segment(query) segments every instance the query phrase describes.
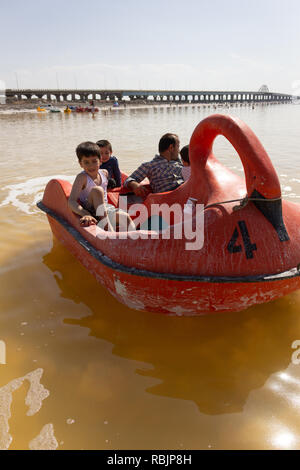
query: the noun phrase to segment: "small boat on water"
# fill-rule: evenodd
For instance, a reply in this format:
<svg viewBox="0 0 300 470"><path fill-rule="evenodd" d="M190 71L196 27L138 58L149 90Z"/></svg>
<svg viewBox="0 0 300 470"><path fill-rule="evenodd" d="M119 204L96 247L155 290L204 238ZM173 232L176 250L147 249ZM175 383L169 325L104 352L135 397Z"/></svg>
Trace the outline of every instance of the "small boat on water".
<svg viewBox="0 0 300 470"><path fill-rule="evenodd" d="M48 104L44 103L46 104L39 105L37 109L38 112L42 112L49 111L54 108L52 104Z"/></svg>
<svg viewBox="0 0 300 470"><path fill-rule="evenodd" d="M68 107L64 109L64 113L67 113L68 114L72 112L72 110Z"/></svg>
<svg viewBox="0 0 300 470"><path fill-rule="evenodd" d="M43 198L38 207L46 213L53 233L104 286L121 302L134 309L180 315L201 315L206 313L236 311L242 310L255 304L271 301L300 288L300 204L282 200L279 179L268 155L256 136L247 125L237 118L215 114L197 124L190 141L191 178L173 191L148 195L141 205L145 210L145 217L141 216L141 229L133 232L134 238L129 237L127 232L105 232L97 226L81 227L78 218L67 206L71 188L70 182L52 179L46 187ZM157 231L144 229L149 214L155 206L156 214L164 222L162 206L171 208L174 203L185 211L191 200L203 204L201 211L202 219L194 209L188 213L195 229L194 236L202 241L194 249L186 247L191 238L181 229L181 237L177 237L178 231L185 223L185 219L173 219L168 226ZM235 174L219 162L212 152L213 142L218 135L222 135L229 140L239 155L244 169L245 179ZM124 189L116 188L108 192L108 201L117 207L124 196Z"/></svg>
<svg viewBox="0 0 300 470"><path fill-rule="evenodd" d="M46 112L46 109L40 106L38 106L37 111L38 112Z"/></svg>
<svg viewBox="0 0 300 470"><path fill-rule="evenodd" d="M60 113L61 111L59 108L55 107L51 107L49 110L50 112L55 113Z"/></svg>

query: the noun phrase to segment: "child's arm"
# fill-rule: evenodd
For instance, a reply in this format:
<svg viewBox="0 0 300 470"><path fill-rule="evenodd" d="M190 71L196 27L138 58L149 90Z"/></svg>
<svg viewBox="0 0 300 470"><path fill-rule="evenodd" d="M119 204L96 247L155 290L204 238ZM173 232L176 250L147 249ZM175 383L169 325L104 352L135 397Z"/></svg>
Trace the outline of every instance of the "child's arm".
<svg viewBox="0 0 300 470"><path fill-rule="evenodd" d="M121 186L121 173L119 167L118 161L116 157L115 156L113 170L114 178L116 182L116 186L119 187Z"/></svg>
<svg viewBox="0 0 300 470"><path fill-rule="evenodd" d="M68 205L73 212L81 216L80 223L85 226L97 224L97 220L93 217L92 217L90 213L79 204L78 201L80 194L86 182L86 175L82 174L77 175L73 184L70 196L69 195Z"/></svg>

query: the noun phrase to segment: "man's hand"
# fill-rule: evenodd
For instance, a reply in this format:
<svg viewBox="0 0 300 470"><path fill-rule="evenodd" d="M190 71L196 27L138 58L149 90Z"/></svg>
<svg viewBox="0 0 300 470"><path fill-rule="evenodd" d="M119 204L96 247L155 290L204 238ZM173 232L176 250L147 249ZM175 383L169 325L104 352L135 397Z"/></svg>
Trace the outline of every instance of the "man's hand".
<svg viewBox="0 0 300 470"><path fill-rule="evenodd" d="M142 197L146 197L149 193L150 191L142 184L135 181L131 181L128 185L129 189L131 189L135 194L136 195Z"/></svg>
<svg viewBox="0 0 300 470"><path fill-rule="evenodd" d="M138 186L133 189L135 195L142 197L146 197L149 193L149 189L148 189L144 186L146 185L138 184Z"/></svg>

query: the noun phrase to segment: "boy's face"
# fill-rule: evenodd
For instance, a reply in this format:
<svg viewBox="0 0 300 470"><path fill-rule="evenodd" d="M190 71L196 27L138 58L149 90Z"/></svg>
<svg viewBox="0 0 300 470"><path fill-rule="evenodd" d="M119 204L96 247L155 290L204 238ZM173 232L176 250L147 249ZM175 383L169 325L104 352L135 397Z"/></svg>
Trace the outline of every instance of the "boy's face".
<svg viewBox="0 0 300 470"><path fill-rule="evenodd" d="M104 162L108 161L112 154L108 146L104 146L106 147L100 147L100 149L101 161Z"/></svg>
<svg viewBox="0 0 300 470"><path fill-rule="evenodd" d="M87 157L85 156L81 159L80 164L80 165L86 172L88 175L93 176L97 175L101 162L98 156L96 155L92 155Z"/></svg>

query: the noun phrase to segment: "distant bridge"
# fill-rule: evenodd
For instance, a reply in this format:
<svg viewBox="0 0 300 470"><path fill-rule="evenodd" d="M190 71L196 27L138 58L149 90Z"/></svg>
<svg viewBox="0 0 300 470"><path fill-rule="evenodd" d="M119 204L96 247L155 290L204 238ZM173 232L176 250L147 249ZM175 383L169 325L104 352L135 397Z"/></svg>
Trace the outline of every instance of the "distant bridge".
<svg viewBox="0 0 300 470"><path fill-rule="evenodd" d="M158 102L195 103L236 103L269 102L285 103L289 102L298 97L291 95L279 93L275 93L262 89L259 91L203 91L159 90L124 90L78 89L6 89L6 101L11 102L15 100L32 100L63 101L82 102L90 100L101 101L119 101L126 100L133 101Z"/></svg>

